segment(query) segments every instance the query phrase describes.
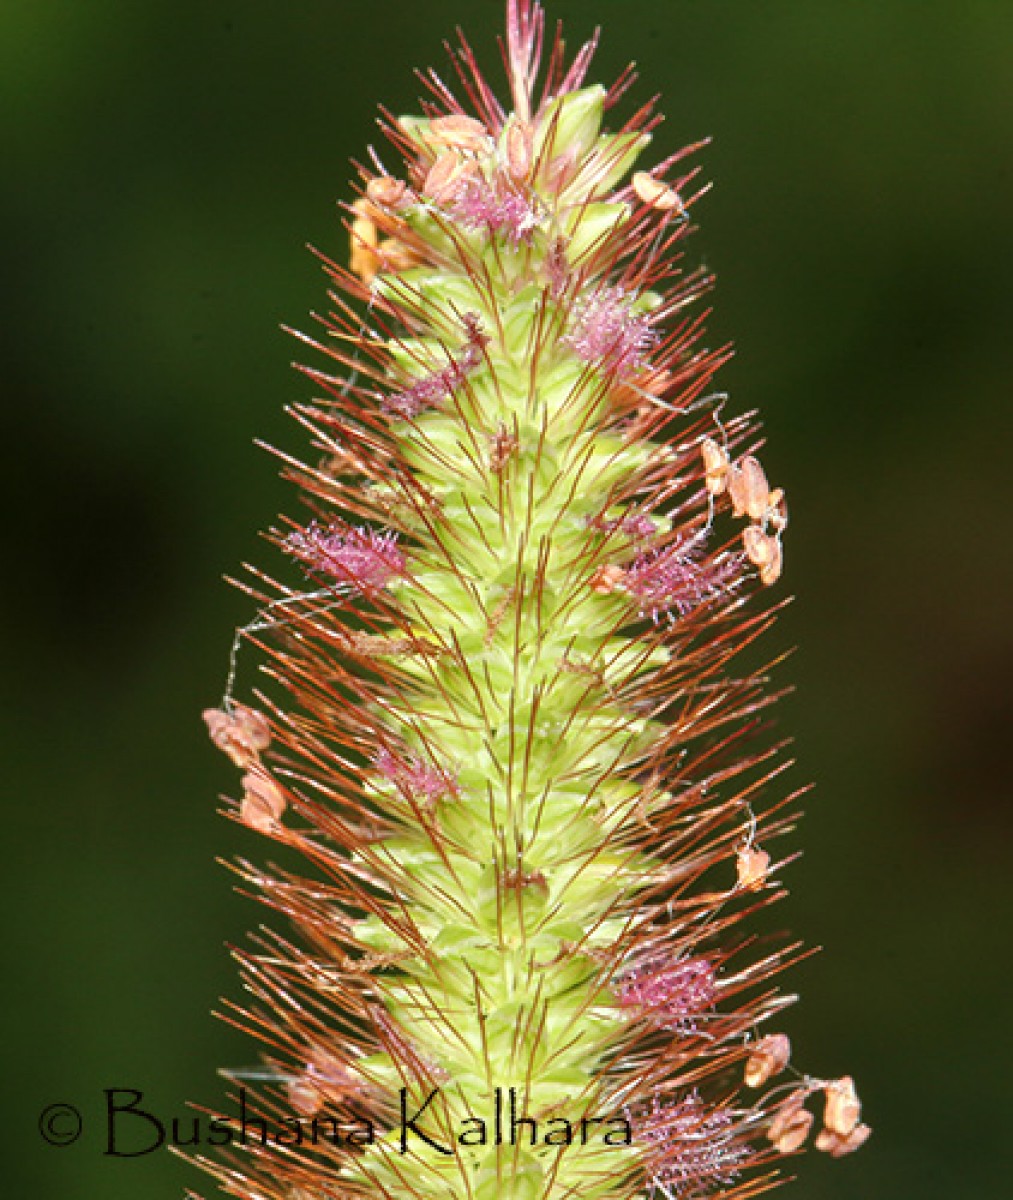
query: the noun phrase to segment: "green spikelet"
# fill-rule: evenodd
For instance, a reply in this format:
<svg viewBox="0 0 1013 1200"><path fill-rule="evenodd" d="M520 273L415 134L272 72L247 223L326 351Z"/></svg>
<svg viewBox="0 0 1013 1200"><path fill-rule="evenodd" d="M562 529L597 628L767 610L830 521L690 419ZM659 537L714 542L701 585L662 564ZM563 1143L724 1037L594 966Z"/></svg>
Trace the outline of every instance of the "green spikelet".
<svg viewBox="0 0 1013 1200"><path fill-rule="evenodd" d="M632 77L609 90L583 84L593 46L585 46L568 69L558 40L536 101L544 14L531 0L510 0L506 57L514 111L502 110L463 41L455 60L469 111L434 74L424 117L385 120L402 165L388 175L377 155L350 210L351 267L328 263L335 307L317 344L334 367L306 372L326 396L296 410L318 452L315 466L286 461L313 518L274 537L303 577L292 588L259 577L260 616L240 634L261 646L284 701L261 695L258 710L232 700L206 715L213 738L244 772L238 819L305 855L309 876L240 870L298 928L298 945L277 934L239 956L253 1005L234 1018L266 1041L269 1084L248 1104L279 1133L210 1166L235 1197L316 1200L361 1197L504 1200L756 1194L809 1135L813 1094L827 1097L819 1148L840 1155L865 1140L850 1080L784 1079L788 1039L760 1030L787 1002L767 981L798 953L797 945L758 950L735 926L781 894L764 843L789 827L788 800L763 801L763 787L780 768L774 751L744 745L772 697L764 673L736 672L736 657L773 619L754 594L779 576L786 508L752 453L749 420L721 420L708 383L725 354L700 347L700 321L686 309L709 281L678 266L696 192L683 155L633 174L650 140L650 105L611 133L605 120Z"/></svg>

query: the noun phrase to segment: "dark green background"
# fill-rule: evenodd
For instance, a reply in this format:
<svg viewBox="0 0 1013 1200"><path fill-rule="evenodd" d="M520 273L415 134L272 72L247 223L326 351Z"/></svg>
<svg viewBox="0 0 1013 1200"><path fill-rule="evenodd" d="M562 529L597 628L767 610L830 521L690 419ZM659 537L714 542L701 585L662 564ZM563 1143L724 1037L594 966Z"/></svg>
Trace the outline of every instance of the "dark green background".
<svg viewBox="0 0 1013 1200"><path fill-rule="evenodd" d="M218 994L237 992L223 944L262 918L212 859L269 849L215 815L215 798L235 777L207 744L198 713L220 693L232 628L251 611L219 578L245 559L269 560L255 533L292 501L252 437L301 446L281 407L310 393L287 363L300 352L277 329L323 304L323 279L304 242L344 255L334 200L349 196L347 159L374 137L374 105L414 109L413 65L443 64L440 40L462 21L492 70L500 3L303 0L4 0L0 8L0 129L3 319L3 954L5 1194L66 1200L171 1199L206 1180L164 1153L124 1163L100 1155L101 1088L133 1085L163 1115L217 1095L216 1066L252 1061L252 1045L208 1016ZM999 1164L1013 1118L1009 1025L1011 568L1010 389L1013 382L1013 4L1000 0L558 0L574 43L599 21L606 29L595 77L610 80L631 56L642 68L641 97L661 89L667 114L657 154L709 134L716 139L701 161L717 188L700 208L692 255L719 273L711 342L735 339L739 356L720 378L736 409L760 406L771 442L764 461L792 504L785 585L798 596L775 637L800 649L782 675L799 687L780 713L802 760L795 780L817 780L781 920L826 950L789 980L805 997L788 1021L800 1063L821 1074L855 1072L876 1136L862 1154L837 1165L810 1155L792 1194L812 1200L997 1197L1009 1189ZM54 1099L78 1102L90 1124L80 1145L49 1150L35 1132L37 1111Z"/></svg>

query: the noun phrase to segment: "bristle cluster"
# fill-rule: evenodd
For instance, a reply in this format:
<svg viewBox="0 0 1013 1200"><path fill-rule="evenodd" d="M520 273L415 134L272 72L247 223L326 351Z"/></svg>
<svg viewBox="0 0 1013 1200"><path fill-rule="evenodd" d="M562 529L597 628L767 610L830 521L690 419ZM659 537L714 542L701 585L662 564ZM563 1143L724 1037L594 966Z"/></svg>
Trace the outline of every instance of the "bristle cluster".
<svg viewBox="0 0 1013 1200"><path fill-rule="evenodd" d="M800 951L790 943L760 951L738 926L782 894L765 844L792 826L791 798L766 799L766 783L783 768L776 748L748 742L773 698L765 673L737 667L738 656L773 620L756 592L780 573L784 494L766 486L750 419L722 419L709 382L727 353L702 348L700 322L687 309L709 281L678 264L696 192L682 153L629 179L654 126L650 104L610 133L603 122L633 77L608 90L583 84L594 46L584 46L569 65L557 32L539 89L545 17L533 0L510 0L504 51L513 111L502 108L464 41L453 58L464 99L431 73L423 116L382 121L399 162L375 153L349 214L350 266L328 263L335 307L316 346L334 368L307 372L325 396L295 411L320 455L315 465L284 460L308 501L310 518L274 538L299 569L290 587L259 576L260 618L243 632L266 653L270 689L256 710L227 700L207 717L214 740L244 772L238 819L305 855L306 877L241 865L241 874L297 927L297 941L273 934L239 957L252 1005L232 1018L264 1040L272 1085L258 1092L259 1115L296 1131L207 1164L231 1194L251 1200L349 1200L354 1197L548 1200L756 1195L810 1132L809 1097L828 1097L822 1148L842 1154L865 1138L852 1088L806 1077L768 1086L788 1069L787 1039L764 1028L788 1003L771 981Z"/></svg>

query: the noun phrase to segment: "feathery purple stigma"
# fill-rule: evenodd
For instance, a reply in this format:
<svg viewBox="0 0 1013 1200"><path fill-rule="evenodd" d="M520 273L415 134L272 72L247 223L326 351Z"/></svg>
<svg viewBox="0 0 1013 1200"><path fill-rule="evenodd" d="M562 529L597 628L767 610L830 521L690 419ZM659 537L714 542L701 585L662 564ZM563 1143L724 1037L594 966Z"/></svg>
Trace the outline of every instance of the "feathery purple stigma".
<svg viewBox="0 0 1013 1200"><path fill-rule="evenodd" d="M671 1200L695 1197L732 1183L739 1173L739 1166L750 1154L749 1148L735 1137L732 1114L726 1110L707 1106L694 1090L678 1102L666 1104L654 1097L650 1109L640 1114L630 1114L634 1143L647 1147L649 1187Z"/></svg>
<svg viewBox="0 0 1013 1200"><path fill-rule="evenodd" d="M607 519L601 513L588 519L588 525L604 533L619 532L634 540L641 541L651 538L657 533L658 528L654 520L645 514L640 513L612 519Z"/></svg>
<svg viewBox="0 0 1013 1200"><path fill-rule="evenodd" d="M450 205L453 215L467 228L504 234L514 245L529 240L539 221L538 213L532 201L507 180L498 174L491 182L482 175L468 177Z"/></svg>
<svg viewBox="0 0 1013 1200"><path fill-rule="evenodd" d="M625 587L639 603L642 613L657 621L661 613L686 615L705 600L720 593L732 578L734 569L731 563L718 564L700 561L701 546L697 540L685 539L678 543L640 555L628 570L625 579Z"/></svg>
<svg viewBox="0 0 1013 1200"><path fill-rule="evenodd" d="M671 965L646 964L631 970L620 979L617 986L618 997L622 1006L640 1010L652 1023L660 1028L682 1033L696 1032L697 1026L696 1017L712 1007L716 998L717 988L714 968L706 958L693 957L680 960Z"/></svg>
<svg viewBox="0 0 1013 1200"><path fill-rule="evenodd" d="M295 531L285 539L284 547L288 552L314 570L331 575L341 583L347 584L365 593L380 591L393 578L405 573L405 558L397 543L397 535L389 531L383 532L357 527L341 531L334 527L323 528L315 521L303 530Z"/></svg>
<svg viewBox="0 0 1013 1200"><path fill-rule="evenodd" d="M574 327L564 340L584 362L603 364L607 369L623 375L632 372L643 366L644 356L657 341L647 316L633 314L622 287L605 287L577 301L574 311Z"/></svg>
<svg viewBox="0 0 1013 1200"><path fill-rule="evenodd" d="M642 539L651 537L658 531L654 521L645 515L641 514L624 518L620 524L622 532L633 538Z"/></svg>
<svg viewBox="0 0 1013 1200"><path fill-rule="evenodd" d="M415 759L401 759L383 747L377 754L374 761L377 769L382 776L410 795L431 802L458 793L458 782L451 773Z"/></svg>
<svg viewBox="0 0 1013 1200"><path fill-rule="evenodd" d="M437 407L447 400L481 362L483 349L488 340L477 314L465 313L462 319L465 328L466 340L459 354L444 367L421 376L405 388L383 399L384 408L391 413L412 419L425 409Z"/></svg>

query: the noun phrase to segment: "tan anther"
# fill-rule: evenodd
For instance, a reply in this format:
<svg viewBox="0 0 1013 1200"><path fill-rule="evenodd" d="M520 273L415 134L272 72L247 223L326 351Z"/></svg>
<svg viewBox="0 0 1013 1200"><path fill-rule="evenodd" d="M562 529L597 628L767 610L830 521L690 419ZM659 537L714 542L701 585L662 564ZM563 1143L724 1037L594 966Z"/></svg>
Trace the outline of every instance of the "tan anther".
<svg viewBox="0 0 1013 1200"><path fill-rule="evenodd" d="M393 210L398 210L409 205L413 199L412 193L404 181L390 176L379 176L369 180L366 187L366 196L368 200L382 207Z"/></svg>
<svg viewBox="0 0 1013 1200"><path fill-rule="evenodd" d="M649 431L657 426L658 411L653 405L644 403L633 408L629 418L622 427L622 435L625 442L630 443L638 442L649 435Z"/></svg>
<svg viewBox="0 0 1013 1200"><path fill-rule="evenodd" d="M846 1076L829 1083L825 1088L824 1127L829 1131L842 1137L847 1137L858 1124L861 1113L861 1106L852 1077Z"/></svg>
<svg viewBox="0 0 1013 1200"><path fill-rule="evenodd" d="M759 573L761 582L764 586L771 586L779 579L782 572L783 560L783 552L780 539L775 539L775 552L770 562L761 568Z"/></svg>
<svg viewBox="0 0 1013 1200"><path fill-rule="evenodd" d="M293 1109L303 1117L310 1118L316 1115L324 1105L324 1097L319 1087L307 1073L302 1073L290 1080L287 1086L288 1099Z"/></svg>
<svg viewBox="0 0 1013 1200"><path fill-rule="evenodd" d="M600 667L596 667L593 660L588 658L573 659L567 651L560 660L559 666L562 672L593 678L600 686L605 686L605 677L604 672Z"/></svg>
<svg viewBox="0 0 1013 1200"><path fill-rule="evenodd" d="M286 806L285 797L278 785L262 770L251 771L244 775L241 781L244 788L244 794L240 809L240 819L247 826L262 833L270 834L278 832L280 818L284 813Z"/></svg>
<svg viewBox="0 0 1013 1200"><path fill-rule="evenodd" d="M490 439L490 448L489 465L491 470L498 474L503 472L518 448L518 438L501 423L496 432Z"/></svg>
<svg viewBox="0 0 1013 1200"><path fill-rule="evenodd" d="M621 567L615 564L603 564L597 568L591 577L590 582L591 589L597 593L605 595L613 593L621 587L626 577L626 571Z"/></svg>
<svg viewBox="0 0 1013 1200"><path fill-rule="evenodd" d="M631 182L635 194L643 203L658 211L670 211L674 209L682 210L682 203L678 193L668 185L643 171L634 173Z"/></svg>
<svg viewBox="0 0 1013 1200"><path fill-rule="evenodd" d="M707 437L701 443L701 454L705 470L705 480L707 489L710 494L715 496L724 492L729 482L730 465L728 457L725 451L714 439Z"/></svg>
<svg viewBox="0 0 1013 1200"><path fill-rule="evenodd" d="M418 266L423 260L419 253L412 247L396 238L388 238L379 243L376 252L376 256L378 260L378 268L386 272L403 272Z"/></svg>
<svg viewBox="0 0 1013 1200"><path fill-rule="evenodd" d="M657 419L657 410L654 406L655 398L661 397L671 381L672 373L666 370L648 370L636 376L635 380L621 380L611 393L609 398L614 409L622 411L632 409L641 412L653 419Z"/></svg>
<svg viewBox="0 0 1013 1200"><path fill-rule="evenodd" d="M397 656L410 652L408 648L410 644L409 639L388 637L384 635L372 635L354 631L342 631L339 635L343 647L346 651L368 657Z"/></svg>
<svg viewBox="0 0 1013 1200"><path fill-rule="evenodd" d="M516 117L507 128L505 138L505 156L507 172L516 183L524 183L531 173L533 147L531 130L529 125Z"/></svg>
<svg viewBox="0 0 1013 1200"><path fill-rule="evenodd" d="M778 535L784 531L788 523L788 511L784 492L781 487L773 488L768 497L765 515L766 523Z"/></svg>
<svg viewBox="0 0 1013 1200"><path fill-rule="evenodd" d="M791 1154L800 1149L807 1139L813 1123L813 1114L803 1107L804 1093L792 1093L777 1110L767 1133L767 1138L780 1154Z"/></svg>
<svg viewBox="0 0 1013 1200"><path fill-rule="evenodd" d="M247 769L259 762L260 752L268 747L271 737L269 721L262 713L236 703L229 711L209 709L202 714L214 745L226 754L236 766Z"/></svg>
<svg viewBox="0 0 1013 1200"><path fill-rule="evenodd" d="M383 635L372 635L350 630L341 635L343 648L349 652L370 658L385 657L402 657L412 655L432 657L441 653L439 647L422 639L410 637L394 637Z"/></svg>
<svg viewBox="0 0 1013 1200"><path fill-rule="evenodd" d="M733 515L737 517L747 515L756 521L762 520L767 510L770 490L764 470L755 456L747 455L731 471L728 488L733 507Z"/></svg>
<svg viewBox="0 0 1013 1200"><path fill-rule="evenodd" d="M438 203L445 203L457 197L469 180L477 175L478 170L474 162L465 159L454 150L448 150L440 154L426 175L424 190L429 197Z"/></svg>
<svg viewBox="0 0 1013 1200"><path fill-rule="evenodd" d="M450 149L471 152L480 152L488 148L490 140L488 131L481 121L462 114L454 114L433 119L428 126L427 140Z"/></svg>
<svg viewBox="0 0 1013 1200"><path fill-rule="evenodd" d="M767 533L758 525L750 525L742 530L742 541L746 556L753 565L761 568L771 562L774 557L776 539Z"/></svg>
<svg viewBox="0 0 1013 1200"><path fill-rule="evenodd" d="M755 891L760 890L766 881L770 863L770 855L758 847L752 846L741 847L737 852L736 861L738 886L748 891Z"/></svg>
<svg viewBox="0 0 1013 1200"><path fill-rule="evenodd" d="M494 640L498 630L516 599L516 587L511 587L506 592L488 618L486 632L484 638L484 643L488 648Z"/></svg>
<svg viewBox="0 0 1013 1200"><path fill-rule="evenodd" d="M744 1080L747 1087L758 1088L783 1071L790 1059L790 1041L785 1034L773 1034L761 1038L752 1046L745 1067Z"/></svg>
<svg viewBox="0 0 1013 1200"><path fill-rule="evenodd" d="M365 1090L361 1079L342 1062L323 1051L314 1049L303 1071L289 1081L287 1089L289 1101L296 1111L307 1118L318 1114L326 1103L340 1104L353 1096L361 1096Z"/></svg>
<svg viewBox="0 0 1013 1200"><path fill-rule="evenodd" d="M360 277L364 283L370 283L375 275L378 267L376 249L379 239L377 227L373 218L374 211L369 200L360 197L351 207L355 215L350 227L350 258L349 263L351 271Z"/></svg>
<svg viewBox="0 0 1013 1200"><path fill-rule="evenodd" d="M503 876L503 886L509 889L519 891L525 888L537 888L543 891L547 891L548 887L547 881L543 872L539 870L531 871L526 871L519 867L507 869Z"/></svg>
<svg viewBox="0 0 1013 1200"><path fill-rule="evenodd" d="M828 1154L834 1158L839 1158L853 1152L861 1147L869 1137L872 1131L870 1126L860 1123L855 1126L849 1134L843 1136L827 1129L822 1130L817 1136L815 1144L817 1149Z"/></svg>
<svg viewBox="0 0 1013 1200"><path fill-rule="evenodd" d="M578 162L578 154L574 147L569 147L561 153L550 160L544 170L539 173L544 177L547 189L551 194L559 195L573 179L579 171Z"/></svg>
<svg viewBox="0 0 1013 1200"><path fill-rule="evenodd" d="M742 537L747 559L758 567L761 581L766 586L770 586L780 577L783 557L780 539L766 533L758 525L749 525L743 531Z"/></svg>

